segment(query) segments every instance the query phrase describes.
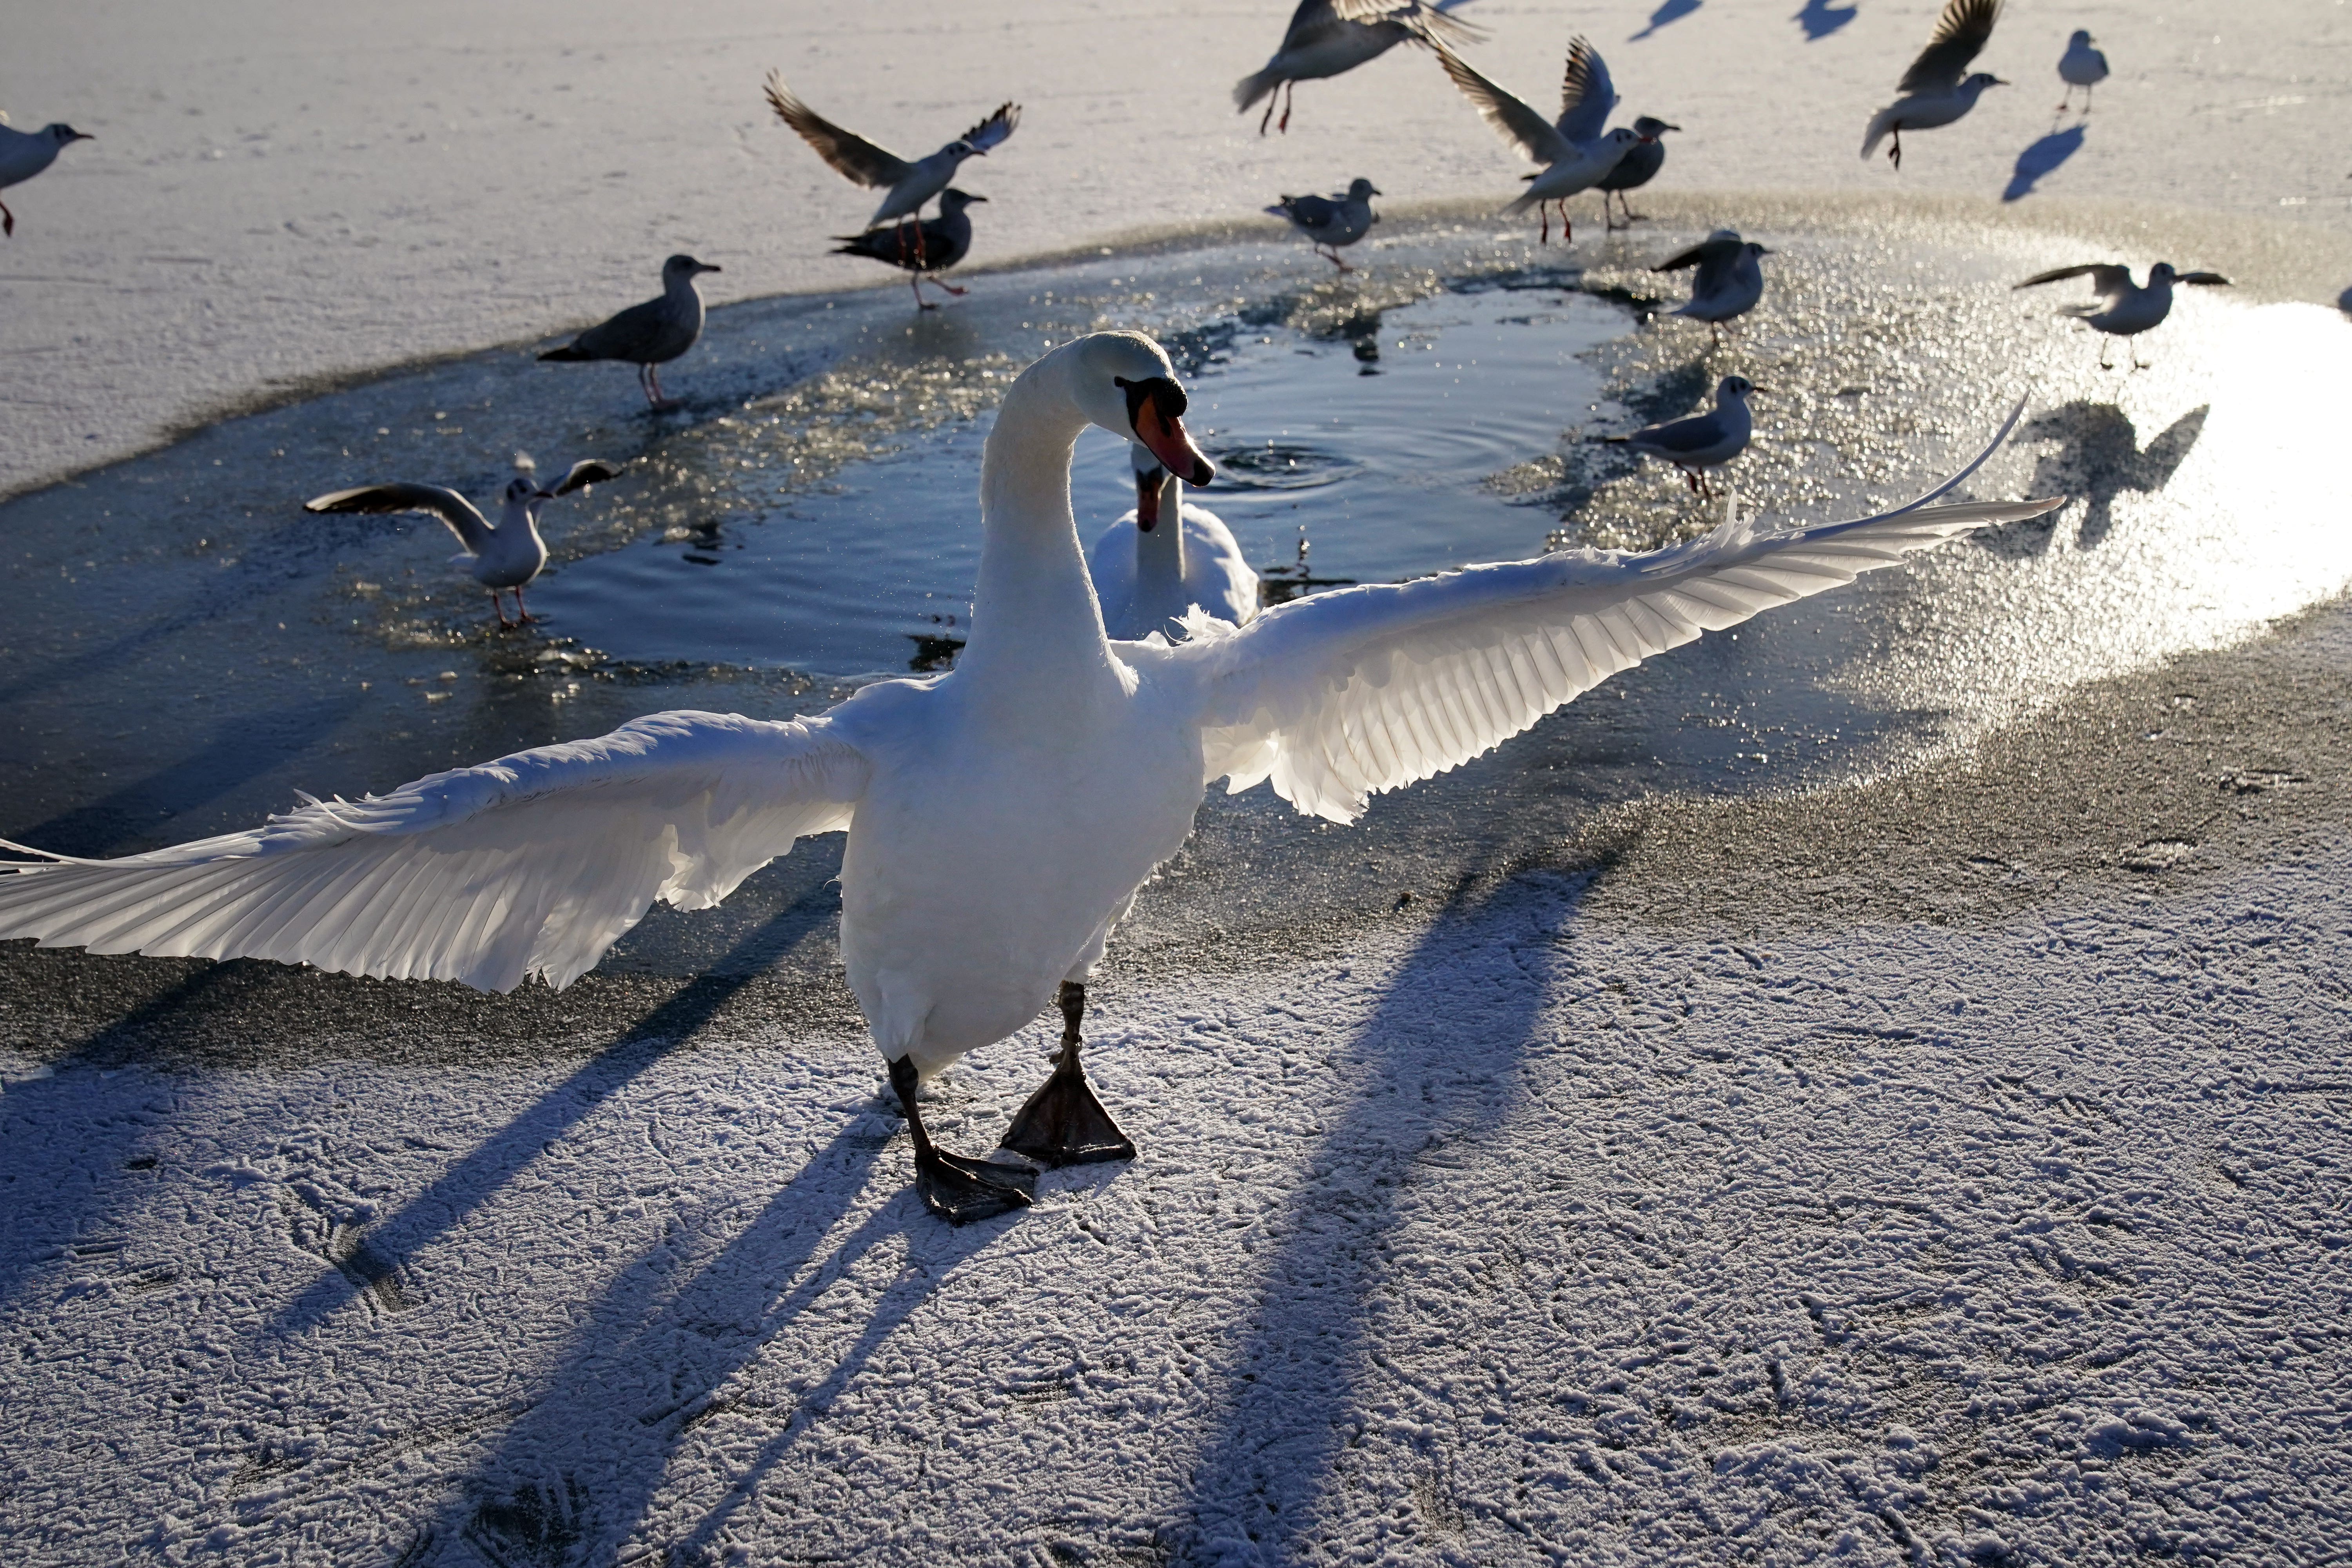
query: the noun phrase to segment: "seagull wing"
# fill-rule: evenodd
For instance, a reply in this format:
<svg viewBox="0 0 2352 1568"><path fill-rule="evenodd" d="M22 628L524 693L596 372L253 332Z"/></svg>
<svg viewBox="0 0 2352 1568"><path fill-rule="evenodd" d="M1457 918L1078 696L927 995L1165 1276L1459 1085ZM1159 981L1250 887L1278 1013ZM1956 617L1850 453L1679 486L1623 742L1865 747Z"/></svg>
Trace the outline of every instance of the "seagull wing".
<svg viewBox="0 0 2352 1568"><path fill-rule="evenodd" d="M1725 432L1717 414L1706 414L1640 430L1625 439L1638 442L1663 452L1676 453L1705 450L1724 439Z"/></svg>
<svg viewBox="0 0 2352 1568"><path fill-rule="evenodd" d="M617 478L623 470L622 466L611 465L596 459L586 459L574 463L564 479L551 490L553 495L561 497L599 482L603 482Z"/></svg>
<svg viewBox="0 0 2352 1568"><path fill-rule="evenodd" d="M965 132L961 139L983 153L1003 142L1018 127L1021 112L1019 104L1008 101L988 117Z"/></svg>
<svg viewBox="0 0 2352 1568"><path fill-rule="evenodd" d="M502 993L537 973L560 988L580 975L659 898L684 908L709 907L803 836L845 827L869 773L864 756L829 733L826 719L778 723L696 711L643 717L599 739L537 748L483 765L435 774L378 797L309 804L258 828L109 861L68 858L0 844L37 861L0 867L0 937L154 955L262 958L379 977L448 979Z"/></svg>
<svg viewBox="0 0 2352 1568"><path fill-rule="evenodd" d="M1334 591L1273 607L1236 630L1196 613L1188 623L1193 637L1167 656L1195 674L1207 777L1226 775L1234 791L1265 779L1302 811L1346 823L1364 811L1370 795L1423 779L1467 762L1614 673L1708 631L1736 625L1763 609L1825 590L1979 526L2043 514L2055 500L1931 506L2005 439L2023 411L2021 402L1991 447L1926 497L1893 512L1803 531L1761 535L1730 523L1706 539L1643 556L1580 551L1397 584Z"/></svg>
<svg viewBox="0 0 2352 1568"><path fill-rule="evenodd" d="M913 167L908 162L866 140L822 118L805 106L786 87L779 72L772 70L764 87L765 95L775 113L804 140L835 170L854 183L869 187L891 187L902 181Z"/></svg>
<svg viewBox="0 0 2352 1568"><path fill-rule="evenodd" d="M419 511L432 513L444 521L466 551L479 555L488 547L494 531L482 515L462 494L436 486L401 483L362 487L326 494L304 502L304 510L312 513L388 514Z"/></svg>
<svg viewBox="0 0 2352 1568"><path fill-rule="evenodd" d="M1743 247L1744 242L1737 239L1718 239L1709 238L1649 268L1654 272L1662 272L1721 262L1738 253Z"/></svg>
<svg viewBox="0 0 2352 1568"><path fill-rule="evenodd" d="M1446 72L1493 128L1532 160L1546 166L1577 155L1575 148L1533 108L1489 81L1444 47L1433 46Z"/></svg>
<svg viewBox="0 0 2352 1568"><path fill-rule="evenodd" d="M1419 41L1427 44L1446 43L1456 47L1483 40L1485 31L1449 16L1443 5L1432 5L1421 0L1303 0L1294 13L1282 43L1283 51L1310 46L1344 25L1372 26L1386 22L1400 24Z"/></svg>
<svg viewBox="0 0 2352 1568"><path fill-rule="evenodd" d="M2084 276L2090 277L2095 294L2104 297L2116 294L2132 288L2128 268L2111 264L2083 264L2049 270L2036 275L2012 286L2015 290Z"/></svg>
<svg viewBox="0 0 2352 1568"><path fill-rule="evenodd" d="M1948 91L1957 88L1967 68L1989 40L2001 6L2001 0L1948 0L1927 47L1914 62L1898 83L1897 92L1906 95L1925 91Z"/></svg>
<svg viewBox="0 0 2352 1568"><path fill-rule="evenodd" d="M1583 144L1596 141L1606 132L1608 116L1619 101L1603 59L1583 37L1571 40L1563 79L1562 107L1556 127L1571 143Z"/></svg>

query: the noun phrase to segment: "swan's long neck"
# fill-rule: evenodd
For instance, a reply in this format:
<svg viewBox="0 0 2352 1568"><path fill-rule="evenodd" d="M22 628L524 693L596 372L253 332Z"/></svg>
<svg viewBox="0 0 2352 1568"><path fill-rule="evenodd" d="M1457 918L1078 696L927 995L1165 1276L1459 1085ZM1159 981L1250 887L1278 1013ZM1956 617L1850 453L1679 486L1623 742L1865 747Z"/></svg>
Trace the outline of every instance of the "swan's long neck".
<svg viewBox="0 0 2352 1568"><path fill-rule="evenodd" d="M1136 544L1136 581L1139 588L1153 590L1164 587L1179 593L1185 579L1186 564L1181 510L1182 482L1171 473L1164 476L1160 489L1158 521L1149 532L1138 528Z"/></svg>
<svg viewBox="0 0 2352 1568"><path fill-rule="evenodd" d="M981 679L999 669L1022 679L1112 669L1112 661L1099 610L1077 539L1069 490L1069 473L1076 437L1087 424L1069 384L1071 366L1063 356L1047 356L1013 383L985 445L980 492L983 533L970 638L957 663L960 676Z"/></svg>

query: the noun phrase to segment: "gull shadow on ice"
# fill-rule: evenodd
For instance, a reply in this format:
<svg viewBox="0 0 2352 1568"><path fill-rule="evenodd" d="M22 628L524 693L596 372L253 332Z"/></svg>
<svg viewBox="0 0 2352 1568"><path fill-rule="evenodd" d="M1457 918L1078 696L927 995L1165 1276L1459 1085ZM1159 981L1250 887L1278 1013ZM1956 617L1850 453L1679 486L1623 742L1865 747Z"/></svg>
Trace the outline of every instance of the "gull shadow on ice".
<svg viewBox="0 0 2352 1568"><path fill-rule="evenodd" d="M2018 432L2019 442L2058 443L2058 448L2039 458L2031 485L2032 493L2065 495L2084 503L2075 542L2080 550L2098 548L2114 527L2114 502L2126 493L2156 494L2166 487L2199 441L2210 407L2203 405L2182 416L2141 448L2134 423L2116 405L2076 400L2036 416ZM2007 558L2042 554L2053 542L2059 520L2069 509L2062 507L2044 518L1984 531L1976 536L1981 546Z"/></svg>
<svg viewBox="0 0 2352 1568"><path fill-rule="evenodd" d="M363 1292L384 1301L401 1299L413 1258L477 1211L546 1150L667 1053L707 1026L734 994L772 963L784 934L814 929L806 907L815 900L833 908L836 894L828 883L814 889L747 933L721 958L468 1152L406 1204L380 1222L344 1233L341 1247L310 1286L275 1316L260 1338L273 1343L304 1332Z"/></svg>
<svg viewBox="0 0 2352 1568"><path fill-rule="evenodd" d="M1357 1433L1376 1423L1388 1289L1395 1282L1390 1254L1419 1234L1449 1235L1465 1173L1508 1167L1527 1154L1495 1141L1522 1099L1521 1068L1550 992L1563 906L1556 889L1513 881L1484 898L1458 887L1417 949L1391 978L1376 1012L1336 1065L1354 1080L1353 1102L1333 1111L1301 1185L1268 1227L1277 1243L1227 1369L1223 1409L1199 1446L1179 1531L1183 1560L1307 1561L1328 1500L1348 1483L1336 1470Z"/></svg>
<svg viewBox="0 0 2352 1568"><path fill-rule="evenodd" d="M1853 21L1858 13L1856 6L1850 5L1842 9L1834 6L1828 0L1809 0L1794 18L1805 33L1808 41L1816 41L1831 35Z"/></svg>
<svg viewBox="0 0 2352 1568"><path fill-rule="evenodd" d="M2336 301L2337 309L2348 316L2352 316L2352 287L2347 287L2338 297Z"/></svg>
<svg viewBox="0 0 2352 1568"><path fill-rule="evenodd" d="M1629 37L1629 41L1643 41L1664 27L1694 13L1701 7L1703 0L1664 0L1650 16L1644 29Z"/></svg>
<svg viewBox="0 0 2352 1568"><path fill-rule="evenodd" d="M2009 184L2002 194L2003 202L2014 202L2032 193L2038 182L2059 168L2082 147L2085 135L2084 127L2078 125L2063 131L2054 132L2034 142L2019 154Z"/></svg>

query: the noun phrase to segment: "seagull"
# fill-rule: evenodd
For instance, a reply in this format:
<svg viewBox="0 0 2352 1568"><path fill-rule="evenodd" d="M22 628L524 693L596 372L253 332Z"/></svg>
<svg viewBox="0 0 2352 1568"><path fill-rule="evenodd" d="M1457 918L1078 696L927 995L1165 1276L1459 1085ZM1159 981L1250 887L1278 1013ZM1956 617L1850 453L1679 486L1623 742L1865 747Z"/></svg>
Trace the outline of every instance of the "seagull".
<svg viewBox="0 0 2352 1568"><path fill-rule="evenodd" d="M950 187L941 193L939 217L889 228L871 228L859 235L832 237L841 243L832 254L866 257L904 268L911 274L910 282L919 310L939 308L922 298L919 285L928 280L952 296L962 297L968 290L930 276L957 265L968 253L973 235L967 208L970 204L984 203L989 199Z"/></svg>
<svg viewBox="0 0 2352 1568"><path fill-rule="evenodd" d="M958 138L922 159L910 162L817 115L790 92L778 71L770 72L764 92L774 112L809 144L825 163L855 184L884 189L885 196L868 222L868 228L916 217L925 204L946 190L966 159L983 155L1004 142L1018 126L1022 107L1009 100Z"/></svg>
<svg viewBox="0 0 2352 1568"><path fill-rule="evenodd" d="M1895 141L1888 155L1898 171L1901 163L1901 132L1949 125L1969 113L1986 87L2009 84L1990 73L1979 72L1962 79L1962 72L1990 39L2002 0L1947 0L1930 41L1898 83L1899 100L1879 110L1870 121L1861 155L1866 162L1890 132Z"/></svg>
<svg viewBox="0 0 2352 1568"><path fill-rule="evenodd" d="M1088 555L1088 572L1108 635L1115 640L1139 640L1154 633L1171 639L1181 636L1188 613L1195 606L1220 622L1242 626L1255 617L1260 606L1259 581L1228 528L1213 511L1181 500L1181 481L1148 445L1132 440L1129 456L1135 478L1137 504L1099 536Z"/></svg>
<svg viewBox="0 0 2352 1568"><path fill-rule="evenodd" d="M1734 518L1706 537L1643 556L1584 550L1297 598L1234 628L1196 611L1180 641L1109 639L1081 554L1068 489L1074 442L1089 425L1145 443L1171 472L1197 486L1215 473L1182 424L1188 401L1160 345L1131 331L1076 337L1029 365L1008 389L983 447L979 481L982 540L969 642L949 673L871 683L823 714L784 721L687 710L641 717L604 736L532 749L355 800L310 801L255 828L118 859L81 859L0 845L26 859L0 868L0 937L115 952L263 958L385 978L442 978L502 993L535 975L560 988L581 974L658 899L689 910L711 906L802 837L843 829L841 956L911 1135L918 1193L932 1213L955 1223L1005 1214L1032 1203L1038 1166L1131 1158L1135 1146L1089 1088L1079 1059L1087 979L1143 882L1186 841L1211 780L1238 791L1265 781L1304 813L1347 824L1382 793L1459 766L1640 660L1986 525L2042 515L2054 501L1931 506L1991 454L1905 508L1845 522L1766 534ZM953 1061L1022 1029L1051 1005L1064 1024L1057 1063L988 1159L942 1151L928 1134L917 1091Z"/></svg>
<svg viewBox="0 0 2352 1568"><path fill-rule="evenodd" d="M2070 107L2073 89L2079 85L2085 94L2082 113L2085 118L2090 111L2092 89L2111 73L2104 53L2095 47L2092 35L2085 29L2077 29L2071 36L2068 47L2058 65L2058 72L2068 86L2056 112L2063 114Z"/></svg>
<svg viewBox="0 0 2352 1568"><path fill-rule="evenodd" d="M2134 286L2127 267L2109 264L2081 264L2042 272L2013 286L2019 289L2088 275L2097 301L2062 307L2057 314L2079 319L2104 335L2132 338L2164 322L2173 304L2173 285L2228 286L2229 279L2211 271L2177 272L2168 262L2158 262L2149 268L2147 286ZM2111 369L2110 344L2103 344L2101 369ZM2135 344L2132 369L2149 368L2138 359Z"/></svg>
<svg viewBox="0 0 2352 1568"><path fill-rule="evenodd" d="M580 333L569 345L539 354L541 361L578 362L617 360L637 364L641 387L652 410L659 413L680 405L662 394L657 366L684 355L699 339L706 312L695 279L700 274L722 271L717 265L702 263L688 254L667 257L662 269L664 293L656 299L634 306Z"/></svg>
<svg viewBox="0 0 2352 1568"><path fill-rule="evenodd" d="M1712 344L1720 345L1722 324L1748 312L1759 301L1764 286L1759 258L1773 253L1759 243L1743 241L1736 229L1716 229L1708 238L1649 268L1655 273L1696 267L1690 300L1671 313L1709 323Z"/></svg>
<svg viewBox="0 0 2352 1568"><path fill-rule="evenodd" d="M1296 80L1333 78L1370 61L1399 44L1409 41L1433 48L1448 41L1458 47L1481 40L1485 33L1445 14L1457 0L1301 0L1276 52L1261 70L1238 81L1233 92L1239 113L1265 99L1268 100L1259 132L1265 134L1273 117L1276 94L1284 99L1279 129L1286 133Z"/></svg>
<svg viewBox="0 0 2352 1568"><path fill-rule="evenodd" d="M1681 127L1644 114L1635 119L1631 127L1643 142L1627 151L1615 166L1595 184L1604 193L1604 221L1607 227L1630 227L1635 221L1646 221L1644 216L1633 214L1624 193L1645 184L1661 170L1666 153L1661 138L1665 132L1679 132ZM1621 225L1613 221L1610 210L1610 196L1613 193L1623 208L1624 222Z"/></svg>
<svg viewBox="0 0 2352 1568"><path fill-rule="evenodd" d="M17 132L8 127L5 114L0 114L0 190L26 182L47 168L65 146L80 140L96 139L61 122L54 122L35 132ZM0 202L0 235L13 236L14 216L5 204Z"/></svg>
<svg viewBox="0 0 2352 1568"><path fill-rule="evenodd" d="M1282 195L1276 205L1264 209L1268 215L1285 217L1298 233L1309 238L1318 254L1331 261L1342 273L1354 270L1338 255L1338 249L1359 241L1379 219L1370 207L1370 198L1382 194L1366 177L1352 180L1344 196Z"/></svg>
<svg viewBox="0 0 2352 1568"><path fill-rule="evenodd" d="M1752 419L1746 399L1760 388L1739 375L1729 375L1718 382L1715 408L1708 413L1644 428L1628 436L1603 437L1606 442L1629 446L1636 452L1674 463L1693 492L1712 499L1705 469L1727 463L1747 448L1752 435Z"/></svg>
<svg viewBox="0 0 2352 1568"><path fill-rule="evenodd" d="M1547 122L1537 110L1488 80L1441 45L1435 50L1447 73L1500 135L1546 168L1528 178L1529 190L1505 209L1516 215L1534 206L1544 213L1544 226L1538 243L1548 242L1548 204L1558 202L1562 221L1564 243L1573 242L1565 199L1596 185L1634 148L1647 140L1638 132L1622 127L1602 133L1599 129L1616 100L1603 63L1585 38L1571 39L1564 78L1562 110L1558 122ZM1588 131L1592 140L1579 141L1578 132Z"/></svg>
<svg viewBox="0 0 2352 1568"><path fill-rule="evenodd" d="M502 627L538 620L525 607L521 591L543 568L548 552L538 530L538 513L546 501L617 477L621 468L593 458L576 462L553 490L543 489L535 480L536 465L528 454L516 454L517 476L503 488L500 522L494 528L463 495L452 489L425 484L396 483L362 487L321 495L304 503L304 510L316 513L377 514L426 512L440 518L463 547L451 560L488 589ZM499 596L501 590L512 591L520 621L509 622Z"/></svg>

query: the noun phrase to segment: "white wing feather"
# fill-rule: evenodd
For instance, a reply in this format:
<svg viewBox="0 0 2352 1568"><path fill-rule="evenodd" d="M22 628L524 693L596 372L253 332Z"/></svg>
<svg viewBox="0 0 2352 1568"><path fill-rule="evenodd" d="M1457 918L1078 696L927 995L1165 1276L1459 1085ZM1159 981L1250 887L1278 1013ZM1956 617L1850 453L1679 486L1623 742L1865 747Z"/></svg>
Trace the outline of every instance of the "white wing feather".
<svg viewBox="0 0 2352 1568"><path fill-rule="evenodd" d="M1345 823L1362 813L1371 795L1417 782L1471 760L1620 670L1710 631L1737 625L1766 608L1819 593L1981 525L2042 515L2058 502L2043 500L1927 506L1990 455L1991 447L1965 470L1898 511L1808 530L1761 535L1731 522L1704 539L1643 556L1586 551L1460 571L1419 581L1330 592L1275 607L1238 630L1196 615L1187 625L1193 639L1171 651L1171 661L1197 671L1208 780L1225 775L1235 792L1265 780L1304 812Z"/></svg>
<svg viewBox="0 0 2352 1568"><path fill-rule="evenodd" d="M378 977L448 979L502 993L537 973L560 989L588 969L659 898L685 909L709 907L803 836L846 827L869 771L865 757L830 733L824 719L783 722L687 711L645 716L601 738L553 745L422 779L383 796L310 804L255 829L109 861L45 856L34 865L0 866L0 938L37 938L42 945L174 956L256 957Z"/></svg>

